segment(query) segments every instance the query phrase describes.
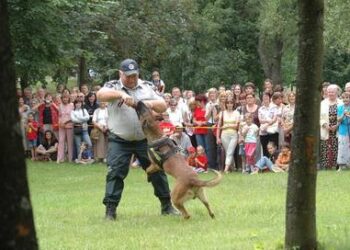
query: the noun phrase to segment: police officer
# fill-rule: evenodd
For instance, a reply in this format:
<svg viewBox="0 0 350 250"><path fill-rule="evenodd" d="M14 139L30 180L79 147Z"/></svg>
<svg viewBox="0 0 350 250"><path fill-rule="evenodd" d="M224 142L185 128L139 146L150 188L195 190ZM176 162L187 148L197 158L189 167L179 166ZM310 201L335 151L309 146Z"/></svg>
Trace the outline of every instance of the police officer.
<svg viewBox="0 0 350 250"><path fill-rule="evenodd" d="M109 130L107 163L108 167L108 171L106 179L106 190L103 202L106 207L105 219L112 220L116 220L116 209L120 201L124 186L124 181L129 171L129 165L132 155L135 154L144 170L151 164L147 155L147 141L140 125L136 112L132 106L134 105L136 100L143 100L145 104L156 112L160 113L166 111L166 104L162 97L158 96L149 84L139 79L139 68L137 63L131 59L126 59L121 62L119 71L120 79L107 82L97 93L98 100L102 102L109 102L108 109L108 126ZM161 203L161 214L165 215L178 213L173 207L170 200L170 192L168 182L164 172L156 172L148 176L148 181L152 183L154 189L154 193L159 199Z"/></svg>

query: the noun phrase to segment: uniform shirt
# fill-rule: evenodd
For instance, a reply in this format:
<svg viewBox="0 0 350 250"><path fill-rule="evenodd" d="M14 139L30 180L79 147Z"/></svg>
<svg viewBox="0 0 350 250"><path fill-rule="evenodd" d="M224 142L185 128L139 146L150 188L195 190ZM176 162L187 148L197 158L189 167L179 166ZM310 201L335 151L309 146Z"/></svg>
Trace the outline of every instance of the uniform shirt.
<svg viewBox="0 0 350 250"><path fill-rule="evenodd" d="M116 135L125 140L132 141L137 141L145 139L145 136L143 132L135 109L124 104L120 104L120 99L116 99L108 104L108 127L110 132ZM138 81L137 86L131 89L126 87L121 81L114 80L109 82L105 83L102 89L111 89L120 91L124 91L133 98L137 101L142 100L164 100L161 96L157 95L150 85L141 80Z"/></svg>

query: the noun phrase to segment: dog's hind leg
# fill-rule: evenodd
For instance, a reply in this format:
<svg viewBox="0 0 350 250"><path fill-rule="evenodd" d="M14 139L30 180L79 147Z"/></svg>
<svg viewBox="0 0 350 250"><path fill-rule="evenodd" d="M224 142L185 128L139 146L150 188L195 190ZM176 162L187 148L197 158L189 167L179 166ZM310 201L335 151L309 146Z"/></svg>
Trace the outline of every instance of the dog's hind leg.
<svg viewBox="0 0 350 250"><path fill-rule="evenodd" d="M199 188L196 194L196 197L204 204L207 209L209 213L210 217L214 219L215 217L215 216L210 207L207 197L203 188Z"/></svg>

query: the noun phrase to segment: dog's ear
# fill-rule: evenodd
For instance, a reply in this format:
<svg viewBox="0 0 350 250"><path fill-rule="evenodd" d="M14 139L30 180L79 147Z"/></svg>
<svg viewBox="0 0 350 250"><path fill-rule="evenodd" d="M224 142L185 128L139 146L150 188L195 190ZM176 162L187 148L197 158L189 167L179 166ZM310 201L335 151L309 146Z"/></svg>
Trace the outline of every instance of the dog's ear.
<svg viewBox="0 0 350 250"><path fill-rule="evenodd" d="M135 104L136 109L135 107L136 111L140 111L143 107L143 105L146 105L141 101L137 101Z"/></svg>
<svg viewBox="0 0 350 250"><path fill-rule="evenodd" d="M137 114L139 119L140 119L142 107L143 102L141 101L137 101L135 104L135 110Z"/></svg>
<svg viewBox="0 0 350 250"><path fill-rule="evenodd" d="M146 128L148 126L148 122L147 119L144 119L142 122L142 128Z"/></svg>

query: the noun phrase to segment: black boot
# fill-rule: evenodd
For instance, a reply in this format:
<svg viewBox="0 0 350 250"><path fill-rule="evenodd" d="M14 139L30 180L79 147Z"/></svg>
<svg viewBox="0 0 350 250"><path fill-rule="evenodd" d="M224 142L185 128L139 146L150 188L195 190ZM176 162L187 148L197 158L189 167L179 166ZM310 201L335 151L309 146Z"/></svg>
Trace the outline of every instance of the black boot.
<svg viewBox="0 0 350 250"><path fill-rule="evenodd" d="M169 198L165 198L167 199L160 199L161 203L161 215L175 215L177 216L181 214L173 207L171 202Z"/></svg>
<svg viewBox="0 0 350 250"><path fill-rule="evenodd" d="M106 205L106 211L105 218L106 220L110 220L112 221L116 220L116 205L114 204L109 203L107 204Z"/></svg>

